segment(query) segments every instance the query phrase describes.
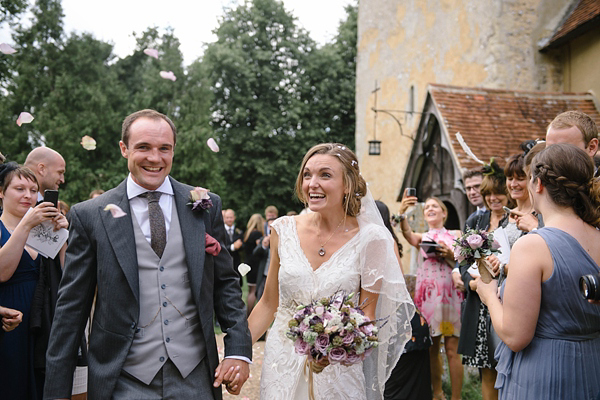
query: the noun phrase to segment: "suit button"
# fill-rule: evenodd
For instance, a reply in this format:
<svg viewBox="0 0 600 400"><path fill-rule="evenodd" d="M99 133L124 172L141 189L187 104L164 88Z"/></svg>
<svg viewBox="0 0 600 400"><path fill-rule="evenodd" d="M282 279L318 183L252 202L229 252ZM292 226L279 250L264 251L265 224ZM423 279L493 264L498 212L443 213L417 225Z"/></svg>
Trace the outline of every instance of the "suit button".
<svg viewBox="0 0 600 400"><path fill-rule="evenodd" d="M134 322L132 322L131 327L131 329L135 329L136 325L136 323Z"/></svg>
<svg viewBox="0 0 600 400"><path fill-rule="evenodd" d="M166 339L167 344L168 343L170 342L170 338L168 336Z"/></svg>
<svg viewBox="0 0 600 400"><path fill-rule="evenodd" d="M165 320L164 323L166 325L170 324L169 323L169 320Z"/></svg>
<svg viewBox="0 0 600 400"><path fill-rule="evenodd" d="M161 286L161 290L162 288L164 290L166 287L165 283L164 285L163 283Z"/></svg>
<svg viewBox="0 0 600 400"><path fill-rule="evenodd" d="M163 270L164 272L164 266L160 266L159 270L162 272Z"/></svg>
<svg viewBox="0 0 600 400"><path fill-rule="evenodd" d="M163 302L162 306L163 304L163 307L167 307L167 302Z"/></svg>
<svg viewBox="0 0 600 400"><path fill-rule="evenodd" d="M159 359L160 362L164 362L165 360L165 358L161 356Z"/></svg>

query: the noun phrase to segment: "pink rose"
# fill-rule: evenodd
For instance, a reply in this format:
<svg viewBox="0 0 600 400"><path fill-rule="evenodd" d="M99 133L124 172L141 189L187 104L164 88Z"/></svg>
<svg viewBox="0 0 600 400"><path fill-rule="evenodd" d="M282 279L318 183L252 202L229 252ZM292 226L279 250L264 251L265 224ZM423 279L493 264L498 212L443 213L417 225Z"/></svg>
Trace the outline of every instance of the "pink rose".
<svg viewBox="0 0 600 400"><path fill-rule="evenodd" d="M373 330L373 326L372 324L368 324L360 327L360 330L368 336L372 335Z"/></svg>
<svg viewBox="0 0 600 400"><path fill-rule="evenodd" d="M323 354L326 354L326 350L329 344L329 336L325 334L321 334L316 338L315 343L315 348L320 352Z"/></svg>
<svg viewBox="0 0 600 400"><path fill-rule="evenodd" d="M454 249L454 256L455 260L459 262L459 263L465 260L465 257L462 255L460 246L455 246Z"/></svg>
<svg viewBox="0 0 600 400"><path fill-rule="evenodd" d="M296 353L300 354L301 355L305 355L309 354L310 349L310 345L306 342L300 339L297 339L294 345L294 346Z"/></svg>
<svg viewBox="0 0 600 400"><path fill-rule="evenodd" d="M352 344L355 338L355 334L352 332L348 332L343 338L343 342L345 345L349 345Z"/></svg>
<svg viewBox="0 0 600 400"><path fill-rule="evenodd" d="M494 240L491 247L492 250L498 250L500 249L500 245L498 241L494 239Z"/></svg>
<svg viewBox="0 0 600 400"><path fill-rule="evenodd" d="M346 365L352 365L357 363L361 361L361 356L356 354L354 351L351 351L347 353L347 355L346 359L344 363Z"/></svg>
<svg viewBox="0 0 600 400"><path fill-rule="evenodd" d="M483 239L480 235L476 234L472 234L466 239L471 249L475 249L480 248L483 243Z"/></svg>

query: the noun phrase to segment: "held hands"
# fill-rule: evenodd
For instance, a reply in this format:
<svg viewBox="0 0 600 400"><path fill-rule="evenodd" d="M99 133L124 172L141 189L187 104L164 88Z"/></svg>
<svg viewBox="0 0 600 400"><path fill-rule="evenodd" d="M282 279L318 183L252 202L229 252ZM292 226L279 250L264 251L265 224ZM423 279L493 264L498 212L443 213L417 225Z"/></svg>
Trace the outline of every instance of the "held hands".
<svg viewBox="0 0 600 400"><path fill-rule="evenodd" d="M465 290L464 282L462 279L460 272L456 271L455 270L452 274L452 278L455 288L459 290L464 292Z"/></svg>
<svg viewBox="0 0 600 400"><path fill-rule="evenodd" d="M237 395L239 394L243 385L249 376L249 364L242 360L229 358L225 358L218 366L215 372L215 380L213 384L215 388L220 386L221 384L225 384L226 389L230 394Z"/></svg>
<svg viewBox="0 0 600 400"><path fill-rule="evenodd" d="M22 321L23 314L20 311L8 308L2 307L0 305L0 315L2 318L2 329L7 332L11 331L17 327Z"/></svg>
<svg viewBox="0 0 600 400"><path fill-rule="evenodd" d="M480 277L478 277L470 281L471 288L476 291L480 298L482 302L486 305L488 305L488 303L495 295L497 298L498 286L498 281L494 279L489 283L487 284L482 281Z"/></svg>

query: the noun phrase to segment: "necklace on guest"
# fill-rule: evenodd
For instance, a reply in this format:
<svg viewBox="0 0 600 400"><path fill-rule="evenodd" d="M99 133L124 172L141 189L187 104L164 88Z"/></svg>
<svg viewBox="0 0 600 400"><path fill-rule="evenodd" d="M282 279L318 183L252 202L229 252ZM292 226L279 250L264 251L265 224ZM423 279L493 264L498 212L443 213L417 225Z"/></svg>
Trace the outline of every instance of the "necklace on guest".
<svg viewBox="0 0 600 400"><path fill-rule="evenodd" d="M333 236L337 231L345 220L345 218L343 218L335 229L326 241L322 244L320 244L320 248L318 252L318 254L322 257L326 255L325 245L330 241ZM317 235L319 244L321 241L320 234L320 230L317 225L317 229L318 230ZM315 220L315 226L316 225L316 221Z"/></svg>

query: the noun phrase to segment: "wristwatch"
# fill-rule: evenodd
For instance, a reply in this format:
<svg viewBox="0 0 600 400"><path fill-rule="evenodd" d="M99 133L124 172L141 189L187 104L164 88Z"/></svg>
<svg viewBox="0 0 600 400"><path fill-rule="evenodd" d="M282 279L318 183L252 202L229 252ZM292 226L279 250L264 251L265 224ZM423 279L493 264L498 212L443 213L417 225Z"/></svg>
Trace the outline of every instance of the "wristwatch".
<svg viewBox="0 0 600 400"><path fill-rule="evenodd" d="M407 214L402 213L404 214L400 214L398 217L399 222L401 222L405 220L407 216L405 215Z"/></svg>

